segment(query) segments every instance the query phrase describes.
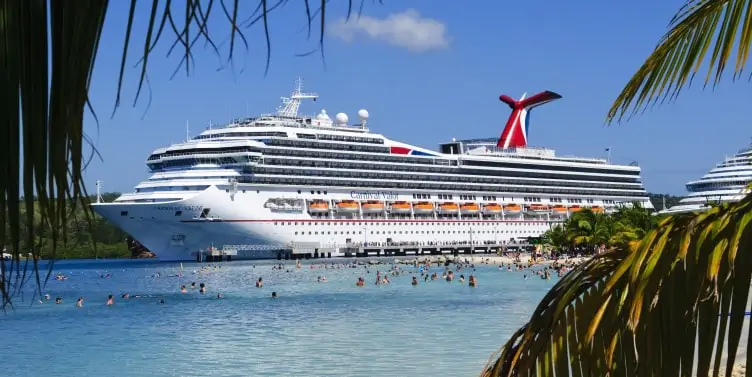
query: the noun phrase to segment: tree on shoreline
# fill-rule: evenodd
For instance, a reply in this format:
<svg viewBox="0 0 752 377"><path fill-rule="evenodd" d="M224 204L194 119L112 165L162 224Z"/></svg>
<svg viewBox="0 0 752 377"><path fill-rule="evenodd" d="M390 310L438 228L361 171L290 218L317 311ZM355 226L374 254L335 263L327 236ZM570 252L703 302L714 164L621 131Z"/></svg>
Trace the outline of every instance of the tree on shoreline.
<svg viewBox="0 0 752 377"><path fill-rule="evenodd" d="M514 333L483 371L484 376L707 376L712 369L716 377L722 369L730 377L741 337L752 277L752 195L748 195L738 203L717 205L703 213L675 215L663 218L638 241L594 257L562 278L542 300L527 323ZM670 30L621 92L608 113L608 122L628 119L648 107L668 99L672 100L689 84L712 50L705 84L717 85L730 64L735 78L740 77L752 45L752 0L689 0L670 22ZM752 364L752 348L748 337L746 365ZM730 61L734 49L738 56Z"/></svg>

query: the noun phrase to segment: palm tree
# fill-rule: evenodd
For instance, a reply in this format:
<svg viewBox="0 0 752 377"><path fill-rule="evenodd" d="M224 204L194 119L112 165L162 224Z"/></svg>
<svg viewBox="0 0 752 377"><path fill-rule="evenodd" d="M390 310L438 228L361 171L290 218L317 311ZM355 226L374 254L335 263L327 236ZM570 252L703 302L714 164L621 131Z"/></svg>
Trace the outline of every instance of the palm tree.
<svg viewBox="0 0 752 377"><path fill-rule="evenodd" d="M13 296L28 279L21 257L31 252L35 282L40 289L43 281L35 262L40 253L39 232L46 228L50 232L44 241L51 244L53 260L58 246L66 242L68 219L71 209L86 207L87 221L92 221L82 174L88 160L83 154L83 145L90 142L83 132L83 118L88 105L88 90L109 3L105 0L64 1L60 0L0 0L0 96L4 107L0 115L0 249L7 249L13 256L13 263L0 263L0 309L9 305ZM259 0L248 9L253 9L251 16L241 17L240 8L249 3L234 1L230 7L223 1L206 1L190 0L176 5L169 0L161 4L159 0L148 1L151 6L144 41L134 41L132 30L139 15L135 13L137 1L131 0L125 35L115 107L120 104L120 92L131 45L136 42L140 57L138 71L138 94L148 83L148 64L155 46L167 38L183 57L180 66L189 74L193 57L191 51L197 42L210 46L219 55L219 48L211 37L207 26L210 15L221 14L231 26L226 60L231 61L238 46L249 47L241 30L254 25L263 28L266 35L267 61L268 67L270 47L268 25L275 10L294 4L307 14L308 38L316 28L318 48L323 49L325 17L333 5L326 0L280 1ZM363 1L357 4L351 0L337 3L346 5L348 18L358 4L358 12L363 9ZM36 212L40 215L41 227L34 226L35 198L38 202ZM25 240L21 240L21 227L26 227Z"/></svg>
<svg viewBox="0 0 752 377"><path fill-rule="evenodd" d="M662 219L632 247L622 247L595 257L561 279L543 299L527 323L515 332L484 371L483 376L707 376L712 369L715 377L723 369L729 376L734 365L748 303L752 271L752 196L748 195L738 203L719 205L703 213L670 216ZM607 116L609 122L623 120L658 102L675 98L692 79L712 50L705 84L717 85L727 68L732 50L736 50L737 57L733 63L734 78L739 77L746 62L752 41L752 0L689 0L671 21L670 29L619 95ZM752 349L748 338L746 363L752 364ZM729 350L724 364L724 348Z"/></svg>

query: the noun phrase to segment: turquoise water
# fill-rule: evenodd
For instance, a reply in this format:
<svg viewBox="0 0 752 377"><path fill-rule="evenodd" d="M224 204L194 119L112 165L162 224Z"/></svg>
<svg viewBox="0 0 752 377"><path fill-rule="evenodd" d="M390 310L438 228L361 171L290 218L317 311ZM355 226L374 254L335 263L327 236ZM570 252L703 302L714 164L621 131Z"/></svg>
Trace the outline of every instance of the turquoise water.
<svg viewBox="0 0 752 377"><path fill-rule="evenodd" d="M429 280L412 287L410 273L393 278L390 285L374 285L376 269L385 271L388 266L331 269L311 268L306 262L298 271L291 262L287 264L293 272L273 271L270 266L240 262L223 263L221 269L193 275L199 264L184 264L184 277L164 277L179 272L175 264L137 262L57 262L54 270L67 274L68 281L49 281L44 291L53 297L43 304L34 303L29 292L15 302L15 309L0 317L0 342L4 353L2 371L4 376L295 376L477 376L488 358L528 317L555 280L523 279L523 272L511 272L488 266L476 265L477 289L455 281ZM207 284L208 292L202 296L195 289L181 295L179 286L193 282ZM119 299L123 292L153 297ZM366 286L358 288L354 283L359 275L366 278ZM113 307L104 305L108 294L116 295ZM75 308L75 298L84 296L84 308ZM258 290L253 283L261 276L266 286ZM320 274L329 278L327 283L315 282ZM63 297L62 305L54 305L56 295ZM271 291L277 291L280 299L270 299ZM467 275L473 272L466 268L459 273ZM113 275L108 279L99 276L107 272ZM430 269L441 274L443 266ZM215 298L219 291L225 296L221 299Z"/></svg>

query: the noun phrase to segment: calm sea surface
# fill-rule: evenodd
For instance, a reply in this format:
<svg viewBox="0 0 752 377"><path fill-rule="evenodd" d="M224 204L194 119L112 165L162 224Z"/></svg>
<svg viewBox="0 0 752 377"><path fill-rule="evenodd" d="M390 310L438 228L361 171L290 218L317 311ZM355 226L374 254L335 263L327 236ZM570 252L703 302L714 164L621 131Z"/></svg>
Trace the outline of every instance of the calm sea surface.
<svg viewBox="0 0 752 377"><path fill-rule="evenodd" d="M509 272L495 267L476 265L479 286L473 289L456 281L451 283L439 280L410 285L412 267L400 266L409 273L393 278L390 285L374 285L376 270L386 271L391 265L351 268L325 269L305 263L300 270L288 261L289 272L272 270L271 263L230 262L221 264L221 269L196 273L201 265L184 263L183 277L168 277L181 271L179 265L139 261L56 262L54 270L68 275L65 281L50 280L44 289L53 299L39 305L29 292L15 301L15 309L0 315L0 347L3 351L2 376L392 376L477 376L490 355L526 320L555 280L523 279L523 272ZM181 295L179 286L205 282L209 292L203 295L193 290ZM115 306L104 306L108 294L116 295ZM146 297L124 300L119 297L125 292ZM358 275L366 278L366 287L355 287ZM75 308L75 298L84 296L84 308ZM253 283L261 276L266 286L258 290ZM63 305L54 305L55 296L63 297ZM317 276L327 276L327 283L317 283ZM277 291L279 299L270 299L271 291ZM473 270L464 268L460 273L468 276ZM443 265L430 269L441 274ZM218 291L225 296L217 300Z"/></svg>

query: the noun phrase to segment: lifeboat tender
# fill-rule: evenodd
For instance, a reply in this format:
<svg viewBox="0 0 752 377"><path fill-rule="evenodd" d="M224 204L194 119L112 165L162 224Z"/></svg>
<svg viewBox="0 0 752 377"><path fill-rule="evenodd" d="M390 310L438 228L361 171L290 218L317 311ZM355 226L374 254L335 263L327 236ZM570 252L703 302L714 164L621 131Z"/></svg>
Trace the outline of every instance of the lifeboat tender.
<svg viewBox="0 0 752 377"><path fill-rule="evenodd" d="M423 214L432 213L433 211L433 204L429 202L419 202L414 204L413 205L413 209L414 213Z"/></svg>
<svg viewBox="0 0 752 377"><path fill-rule="evenodd" d="M411 208L410 204L404 201L399 201L397 202L393 202L390 207L390 212L395 213L410 213Z"/></svg>
<svg viewBox="0 0 752 377"><path fill-rule="evenodd" d="M552 207L552 211L556 214L566 214L567 210L566 206L562 205L555 205Z"/></svg>
<svg viewBox="0 0 752 377"><path fill-rule="evenodd" d="M528 207L528 212L533 214L540 215L546 214L549 213L549 208L547 205L539 204L533 204Z"/></svg>
<svg viewBox="0 0 752 377"><path fill-rule="evenodd" d="M463 214L475 214L479 212L480 208L478 204L474 203L463 203L460 207L460 212Z"/></svg>
<svg viewBox="0 0 752 377"><path fill-rule="evenodd" d="M569 207L569 211L572 213L581 211L582 209L583 208L578 205L574 205L574 206Z"/></svg>
<svg viewBox="0 0 752 377"><path fill-rule="evenodd" d="M351 213L358 212L359 208L359 204L353 200L343 200L341 201L340 201L335 204L337 212Z"/></svg>
<svg viewBox="0 0 752 377"><path fill-rule="evenodd" d="M314 213L323 213L328 212L329 208L329 204L326 202L322 200L315 200L308 204L308 206L309 212Z"/></svg>
<svg viewBox="0 0 752 377"><path fill-rule="evenodd" d="M490 203L483 206L483 212L493 214L502 212L502 206L496 203Z"/></svg>
<svg viewBox="0 0 752 377"><path fill-rule="evenodd" d="M597 213L602 213L604 212L604 208L599 206L593 206L590 208L592 212Z"/></svg>
<svg viewBox="0 0 752 377"><path fill-rule="evenodd" d="M518 204L509 204L503 206L503 210L505 214L519 214L522 210L521 206Z"/></svg>
<svg viewBox="0 0 752 377"><path fill-rule="evenodd" d="M361 205L362 211L365 213L378 213L383 212L384 208L384 204L380 201L367 201Z"/></svg>
<svg viewBox="0 0 752 377"><path fill-rule="evenodd" d="M446 202L439 205L439 212L446 213L456 213L459 208L459 206L455 203L450 202Z"/></svg>

